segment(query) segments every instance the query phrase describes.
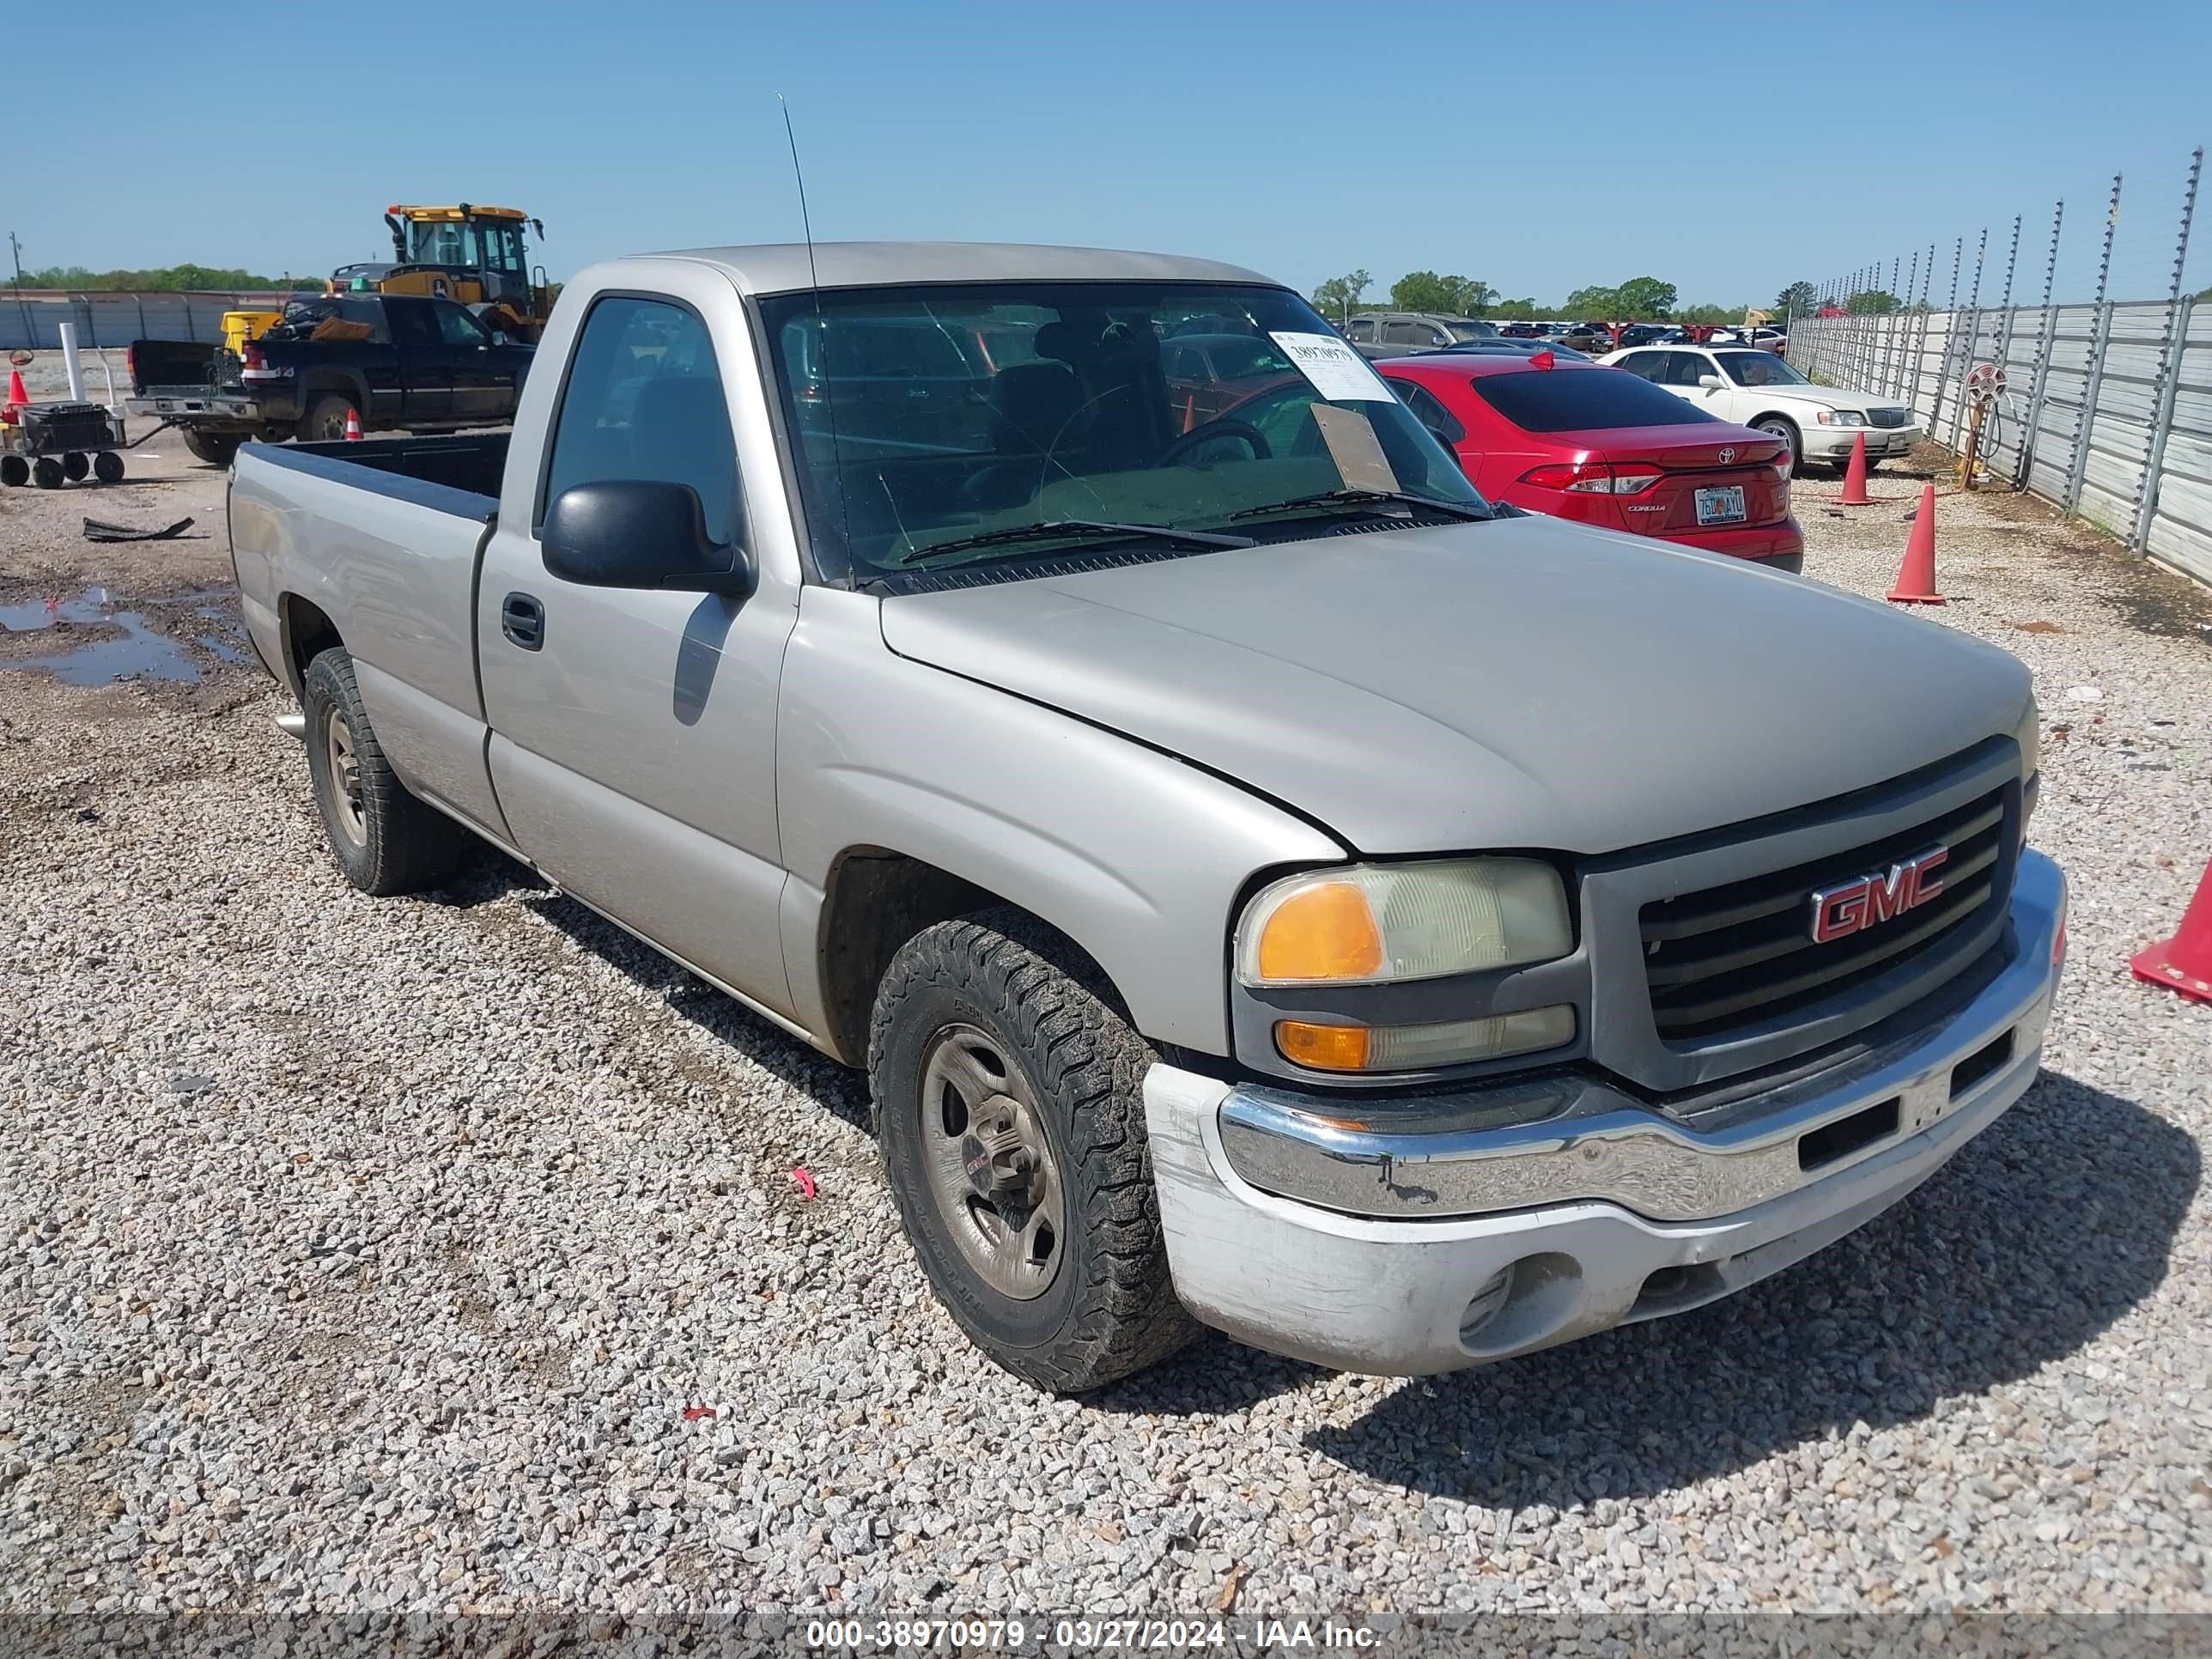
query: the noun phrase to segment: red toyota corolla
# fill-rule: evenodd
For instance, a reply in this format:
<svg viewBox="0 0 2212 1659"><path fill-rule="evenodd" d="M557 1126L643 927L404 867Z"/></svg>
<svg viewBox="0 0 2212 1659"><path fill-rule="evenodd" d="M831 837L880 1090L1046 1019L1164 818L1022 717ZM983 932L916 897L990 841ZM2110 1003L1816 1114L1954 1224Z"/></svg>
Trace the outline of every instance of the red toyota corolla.
<svg viewBox="0 0 2212 1659"><path fill-rule="evenodd" d="M1773 437L1719 420L1638 376L1601 365L1446 352L1378 361L1374 365L1423 422L1458 457L1470 480L1485 497L1555 516L1674 541L1794 572L1802 569L1803 539L1791 513L1786 451Z"/></svg>

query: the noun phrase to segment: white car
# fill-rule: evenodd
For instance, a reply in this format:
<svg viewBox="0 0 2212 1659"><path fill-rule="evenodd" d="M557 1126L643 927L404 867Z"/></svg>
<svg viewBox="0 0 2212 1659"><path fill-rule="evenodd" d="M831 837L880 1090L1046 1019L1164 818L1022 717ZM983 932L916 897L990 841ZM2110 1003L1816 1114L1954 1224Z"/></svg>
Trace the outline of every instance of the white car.
<svg viewBox="0 0 2212 1659"><path fill-rule="evenodd" d="M1614 351L1600 360L1651 381L1723 420L1765 432L1788 443L1795 461L1843 465L1847 462L1856 437L1864 434L1869 466L1907 454L1922 434L1911 410L1860 392L1814 385L1777 355L1755 349L1675 344Z"/></svg>

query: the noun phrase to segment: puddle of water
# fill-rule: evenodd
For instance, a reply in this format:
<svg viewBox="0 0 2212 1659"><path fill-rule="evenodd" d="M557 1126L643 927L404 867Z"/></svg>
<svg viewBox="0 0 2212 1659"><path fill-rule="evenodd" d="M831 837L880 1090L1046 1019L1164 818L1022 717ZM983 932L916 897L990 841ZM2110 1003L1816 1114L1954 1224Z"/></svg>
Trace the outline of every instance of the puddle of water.
<svg viewBox="0 0 2212 1659"><path fill-rule="evenodd" d="M203 635L196 636L197 642L227 665L242 665L248 660L246 653L236 646L216 635Z"/></svg>
<svg viewBox="0 0 2212 1659"><path fill-rule="evenodd" d="M51 607L43 600L0 607L0 629L11 633L51 631L58 621L121 628L123 635L77 644L68 632L58 635L54 651L0 660L0 669L43 669L71 685L93 686L136 676L171 682L191 683L200 679L200 672L176 643L149 628L138 612L115 607L104 589L96 587Z"/></svg>

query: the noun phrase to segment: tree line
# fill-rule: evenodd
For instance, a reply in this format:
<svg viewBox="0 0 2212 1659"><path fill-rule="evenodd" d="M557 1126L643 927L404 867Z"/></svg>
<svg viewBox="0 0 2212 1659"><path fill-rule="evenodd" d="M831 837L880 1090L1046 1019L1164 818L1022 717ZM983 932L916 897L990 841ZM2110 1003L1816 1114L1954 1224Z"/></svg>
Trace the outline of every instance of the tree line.
<svg viewBox="0 0 2212 1659"><path fill-rule="evenodd" d="M79 266L59 266L22 272L20 286L26 288L93 291L141 290L157 291L280 289L300 286L300 279L260 276L240 269L206 267L187 263L167 267L140 270L118 269L97 271Z"/></svg>
<svg viewBox="0 0 2212 1659"><path fill-rule="evenodd" d="M1533 297L1507 298L1486 283L1458 275L1445 275L1425 270L1409 272L1389 285L1387 301L1391 309L1502 320L1670 321L1697 324L1741 322L1747 305L1682 304L1675 284L1650 276L1635 276L1615 285L1589 285L1573 290L1559 306L1540 305ZM1370 302L1366 296L1376 283L1368 270L1358 270L1319 283L1311 296L1316 307L1341 323ZM1817 291L1812 283L1800 281L1784 289L1771 308L1778 318L1817 310ZM1893 295L1869 294L1851 295L1852 311L1887 311L1899 306Z"/></svg>

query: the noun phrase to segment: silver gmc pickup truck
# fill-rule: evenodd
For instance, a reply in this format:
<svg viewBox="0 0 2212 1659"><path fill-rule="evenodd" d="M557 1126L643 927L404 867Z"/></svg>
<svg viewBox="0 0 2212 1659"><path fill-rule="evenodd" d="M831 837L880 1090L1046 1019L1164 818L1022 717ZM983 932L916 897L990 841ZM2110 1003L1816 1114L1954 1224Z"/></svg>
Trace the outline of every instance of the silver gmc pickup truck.
<svg viewBox="0 0 2212 1659"><path fill-rule="evenodd" d="M2038 708L2015 659L1942 627L1744 562L1490 506L1367 364L1297 295L1249 270L1196 259L1043 246L823 244L627 258L586 270L563 294L509 434L242 449L230 488L231 536L254 644L297 697L313 793L344 873L380 896L435 886L480 836L810 1044L868 1074L886 1175L920 1262L951 1318L999 1364L1049 1389L1085 1389L1157 1363L1206 1323L1261 1347L1359 1371L1420 1375L1498 1359L1711 1301L1790 1265L1896 1203L2017 1099L2033 1077L2065 942L2062 873L2024 843L2038 783ZM1163 342L1191 327L1253 337L1249 380L1200 401L1165 375Z"/></svg>

